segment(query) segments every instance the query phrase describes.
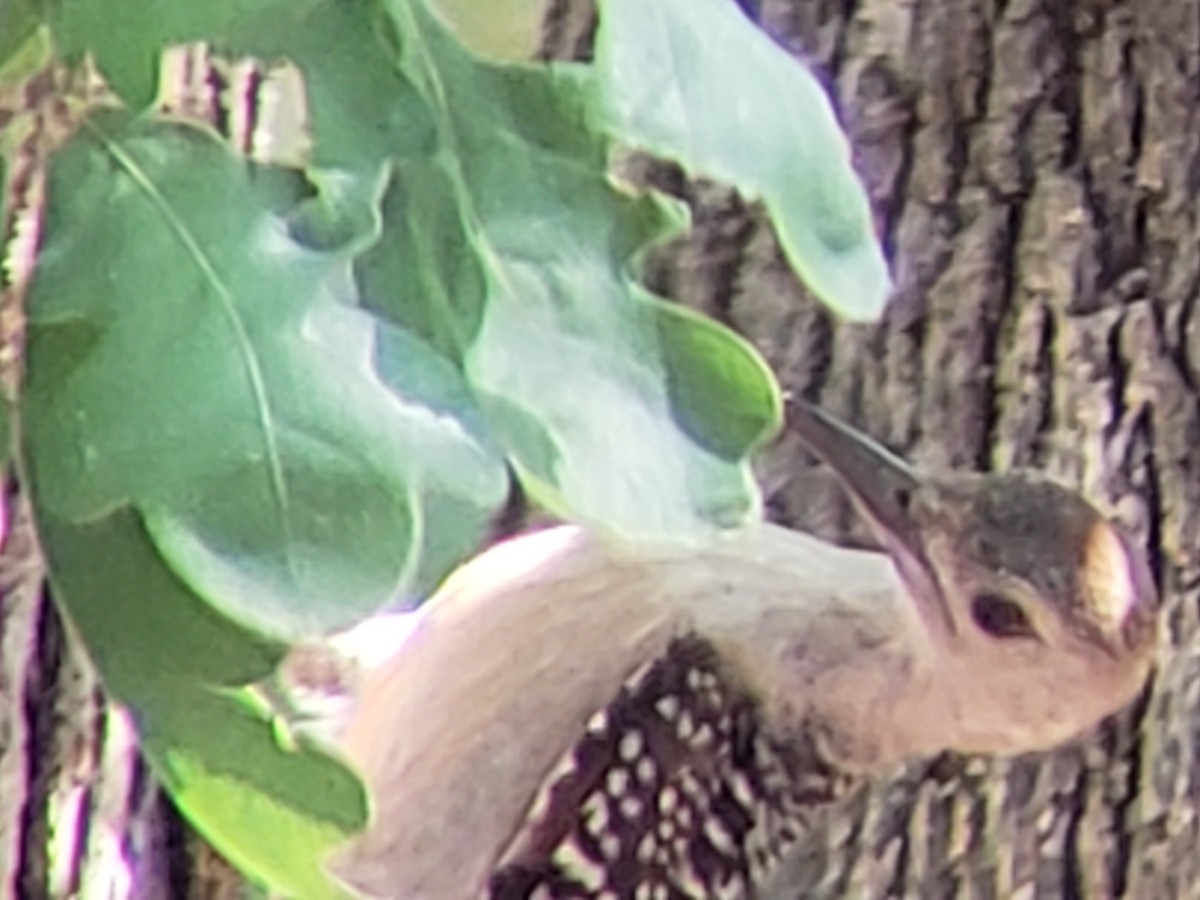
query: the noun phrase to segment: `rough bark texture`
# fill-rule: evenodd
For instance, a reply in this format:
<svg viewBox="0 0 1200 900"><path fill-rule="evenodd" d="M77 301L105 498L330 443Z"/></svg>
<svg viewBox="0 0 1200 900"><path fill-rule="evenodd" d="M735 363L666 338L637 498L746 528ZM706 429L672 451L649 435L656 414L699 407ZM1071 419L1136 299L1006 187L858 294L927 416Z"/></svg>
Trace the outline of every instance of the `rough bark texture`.
<svg viewBox="0 0 1200 900"><path fill-rule="evenodd" d="M818 309L789 274L760 211L723 193L656 171L651 177L694 202L696 232L657 260L655 286L734 325L753 339L788 387L857 423L915 460L933 467L988 468L1034 466L1077 486L1147 541L1167 597L1169 639L1156 685L1143 703L1084 743L1052 755L1002 761L949 758L914 766L834 815L795 859L796 897L1200 897L1198 842L1197 592L1200 580L1196 379L1200 348L1193 319L1198 271L1195 206L1200 82L1200 14L1195 4L954 0L765 0L760 14L765 28L817 71L835 96L893 264L897 288L884 322L876 327L839 327ZM777 518L829 536L845 536L849 513L827 480L801 469L795 448L784 443L765 462L763 476ZM560 5L556 34L565 53L586 45L586 14L576 5Z"/></svg>
<svg viewBox="0 0 1200 900"><path fill-rule="evenodd" d="M795 859L796 897L1200 897L1200 712L1197 601L1200 595L1200 420L1193 384L1200 375L1200 332L1192 319L1200 273L1195 198L1200 162L1200 9L1183 0L764 0L763 27L820 73L837 100L893 262L898 290L878 327L838 327L808 298L788 271L762 215L753 205L657 169L650 176L695 203L696 232L654 261L654 286L739 328L759 346L786 384L929 466L975 468L1037 467L1078 486L1147 541L1167 599L1169 640L1156 684L1143 703L1083 744L1049 756L1000 761L946 758L914 766L830 815L821 832ZM41 598L19 522L0 565L0 895L42 896L45 884L59 895L164 897L233 895L230 879L181 847L180 832L131 751L121 719L103 707L95 684ZM764 460L762 474L777 518L829 536L845 536L851 518L838 492L786 442ZM587 52L589 4L560 1L548 33L551 56Z"/></svg>

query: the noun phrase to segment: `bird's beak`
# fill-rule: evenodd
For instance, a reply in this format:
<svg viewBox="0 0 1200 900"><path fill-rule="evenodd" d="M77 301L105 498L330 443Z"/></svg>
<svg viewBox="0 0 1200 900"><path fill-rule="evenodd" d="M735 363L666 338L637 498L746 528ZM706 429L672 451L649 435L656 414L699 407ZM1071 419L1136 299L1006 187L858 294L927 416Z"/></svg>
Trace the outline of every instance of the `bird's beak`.
<svg viewBox="0 0 1200 900"><path fill-rule="evenodd" d="M788 426L813 453L831 467L850 494L860 514L864 516L893 560L918 609L931 628L954 633L954 623L937 577L927 559L920 524L913 518L911 501L923 481L907 463L870 438L804 401L790 399L787 408Z"/></svg>

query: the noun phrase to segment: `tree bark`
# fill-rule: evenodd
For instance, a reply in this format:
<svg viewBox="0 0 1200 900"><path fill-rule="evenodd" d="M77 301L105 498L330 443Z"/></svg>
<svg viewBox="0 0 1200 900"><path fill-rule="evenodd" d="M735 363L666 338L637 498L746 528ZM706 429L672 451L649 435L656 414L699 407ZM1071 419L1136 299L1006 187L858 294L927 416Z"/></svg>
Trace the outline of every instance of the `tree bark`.
<svg viewBox="0 0 1200 900"><path fill-rule="evenodd" d="M1195 209L1200 81L1200 14L1194 3L988 1L984 0L765 0L760 13L764 29L813 68L834 97L874 205L897 285L884 321L875 327L837 325L813 303L789 272L759 208L661 170L656 180L694 203L695 231L659 257L652 272L656 288L728 322L753 340L788 387L861 426L920 464L941 469L1037 468L1078 487L1147 543L1166 599L1167 641L1156 682L1141 703L1073 748L1012 760L945 758L917 763L831 813L793 860L796 897L1199 897L1198 747L1196 611L1200 572L1196 379L1200 345L1193 319L1199 266ZM832 538L854 538L845 499L785 441L765 459L762 472L775 518ZM556 27L566 49L587 40L584 13L561 3Z"/></svg>

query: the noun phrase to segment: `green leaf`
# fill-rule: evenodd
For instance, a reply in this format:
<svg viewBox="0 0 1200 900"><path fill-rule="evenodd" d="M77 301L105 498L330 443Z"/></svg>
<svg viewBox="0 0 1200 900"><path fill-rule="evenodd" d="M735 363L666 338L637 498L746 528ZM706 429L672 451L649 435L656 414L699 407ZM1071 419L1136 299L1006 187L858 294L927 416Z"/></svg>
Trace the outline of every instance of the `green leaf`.
<svg viewBox="0 0 1200 900"><path fill-rule="evenodd" d="M219 850L251 875L299 897L317 898L338 896L320 868L325 854L366 822L366 798L360 781L340 763L305 744L288 750L273 741L268 723L252 715L234 691L241 684L269 677L285 648L233 625L196 598L164 564L138 515L126 506L86 524L69 523L42 508L37 524L47 553L53 593L85 640L109 692L131 708L146 756L176 802Z"/></svg>
<svg viewBox="0 0 1200 900"><path fill-rule="evenodd" d="M389 156L428 150L431 127L409 89L391 63L406 38L372 0L218 0L214 2L160 4L149 17L143 0L63 0L53 8L52 25L58 53L70 61L90 53L112 89L136 110L152 104L157 88L160 54L171 45L203 40L222 52L270 60L287 58L305 73L317 166L339 168L360 173L374 173Z"/></svg>
<svg viewBox="0 0 1200 900"><path fill-rule="evenodd" d="M264 59L287 58L304 72L313 141L313 167L338 170L338 190L345 196L352 186L361 192L358 201L374 201L381 170L392 158L427 154L435 151L433 124L412 85L394 63L398 54L405 52L411 38L385 13L385 5L371 0L284 0L281 7L269 7L251 21L231 18L204 33L218 48L236 54L250 54ZM139 0L117 0L141 9ZM352 175L363 183L349 180Z"/></svg>
<svg viewBox="0 0 1200 900"><path fill-rule="evenodd" d="M398 47L407 41L375 0L219 0L215 2L158 4L149 16L143 0L64 0L54 5L51 22L57 53L70 62L90 54L111 88L136 111L150 106L156 97L161 52L172 45L201 40L232 56L251 55L265 61L288 59L304 72L313 145L312 164L318 171L312 173L324 196L322 232L342 231L347 242L362 241L378 225L372 214L382 168L392 156L429 152L432 125L393 63Z"/></svg>
<svg viewBox="0 0 1200 900"><path fill-rule="evenodd" d="M460 40L474 52L493 59L525 60L531 58L541 46L542 28L550 5L549 0L430 0L432 6L449 25Z"/></svg>
<svg viewBox="0 0 1200 900"><path fill-rule="evenodd" d="M197 38L240 52L293 60L305 72L320 200L296 215L296 233L315 246L365 247L378 233L379 173L392 166L382 241L358 272L368 301L457 364L525 485L556 510L634 533L687 532L713 522L729 525L757 512L757 495L744 458L778 427L778 400L770 377L720 406L739 410L740 455L726 438L713 445L715 429L695 431L696 412L679 405L704 406L702 366L687 375L698 389L684 392L668 388L667 355L673 340L660 324L658 302L635 287L630 261L644 246L681 226L680 214L651 199L633 200L614 189L605 176L609 140L596 131L592 71L585 67L507 67L482 64L467 56L419 1L402 0L381 4L319 0L252 10L230 1L205 10L175 9L150 29L131 28L126 49L110 35L113 20L74 0L59 20L60 30L96 54L106 72L138 71L164 41ZM749 346L723 331L723 354L742 357L747 370L764 371ZM112 0L119 21L136 21L143 7L132 0ZM645 499L646 484L663 485L657 497ZM512 342L537 341L537 354ZM595 368L585 375L579 363L590 358Z"/></svg>
<svg viewBox="0 0 1200 900"><path fill-rule="evenodd" d="M744 458L778 427L778 399L771 379L721 405L757 426L742 430L741 453L696 441L714 433L680 427L698 416L678 403L700 404L703 391L669 391L658 301L635 289L630 257L682 224L680 215L651 200L634 201L612 188L604 174L609 141L595 130L590 68L506 67L482 64L465 54L419 1L401 0L385 4L308 0L285 9L273 4L253 11L228 1L202 13L183 9L114 43L112 18L70 1L58 24L114 73L145 69L144 61L167 39L205 38L218 46L297 62L306 78L321 201L296 225L317 246L365 247L379 225L367 212L378 198L379 172L394 159L383 241L359 272L369 301L458 364L525 485L556 510L634 533L687 532L709 523L732 524L757 512L757 495ZM754 351L728 333L724 353L752 360ZM113 0L122 22L142 15L139 2ZM544 248L561 244L563 260L540 260ZM662 484L659 498L645 500L645 484ZM538 355L511 342L537 340ZM584 375L578 363L592 358L594 372Z"/></svg>
<svg viewBox="0 0 1200 900"><path fill-rule="evenodd" d="M151 9L144 3L131 0L58 0L50 6L50 20L57 54L67 63L76 63L89 53L111 88L135 109L143 109L152 103L156 94L160 52L168 45L198 40L233 29L239 21L251 27L267 15L284 15L291 7L312 5L304 0L210 0L204 3L155 3Z"/></svg>
<svg viewBox="0 0 1200 900"><path fill-rule="evenodd" d="M391 6L405 40L396 66L419 92L435 128L437 152L398 161L383 203L383 238L356 266L362 293L370 305L459 364L488 422L528 490L555 512L597 522L630 535L681 536L717 525L732 525L758 513L757 493L745 459L778 427L779 401L773 379L752 349L724 328L679 313L635 284L632 260L642 249L681 227L679 210L652 198L633 198L615 189L605 173L609 141L593 127L588 69L581 67L505 67L478 62L464 52L418 2L397 2ZM712 365L700 364L700 346Z"/></svg>
<svg viewBox="0 0 1200 900"><path fill-rule="evenodd" d="M823 89L812 75L759 30L729 0L603 0L596 49L597 84L614 138L680 163L690 170L730 183L748 197L762 197L790 262L811 290L836 312L852 320L875 320L883 310L890 288L887 265L874 234L869 204L850 162L850 149Z"/></svg>
<svg viewBox="0 0 1200 900"><path fill-rule="evenodd" d="M18 82L34 72L44 64L48 55L47 41L41 29L42 23L42 0L0 0L0 85Z"/></svg>
<svg viewBox="0 0 1200 900"><path fill-rule="evenodd" d="M109 115L89 123L52 164L43 248L28 300L27 378L22 412L27 469L36 482L39 510L78 524L96 520L127 504L137 508L162 555L196 594L236 621L273 635L296 635L346 625L400 596L423 597L480 539L489 517L503 500L508 484L502 461L484 436L467 425L476 413L460 374L420 341L389 333L357 308L348 257L309 250L289 238L286 220L269 211L251 171L206 133L164 124L130 124ZM380 374L379 354L403 345L405 376Z"/></svg>
<svg viewBox="0 0 1200 900"><path fill-rule="evenodd" d="M672 412L678 424L699 445L709 447L719 456L730 461L738 460L762 438L762 409L777 409L780 401L774 387L773 375L759 356L731 343L724 327L684 306L663 304L657 307L660 346L663 357Z"/></svg>
<svg viewBox="0 0 1200 900"><path fill-rule="evenodd" d="M13 57L34 34L42 21L41 0L0 0L0 70L4 69Z"/></svg>

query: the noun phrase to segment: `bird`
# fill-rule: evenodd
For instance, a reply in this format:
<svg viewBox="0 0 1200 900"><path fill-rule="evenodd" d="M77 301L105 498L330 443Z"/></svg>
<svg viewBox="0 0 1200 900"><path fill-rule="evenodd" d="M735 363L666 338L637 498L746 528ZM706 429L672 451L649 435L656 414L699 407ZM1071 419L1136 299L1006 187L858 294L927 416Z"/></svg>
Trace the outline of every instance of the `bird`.
<svg viewBox="0 0 1200 900"><path fill-rule="evenodd" d="M902 761L945 753L1008 755L1047 750L1077 738L1139 696L1155 668L1160 600L1144 548L1077 493L1033 472L928 474L816 406L790 400L786 426L833 471L878 542L876 549L841 547L764 520L692 542L645 544L573 524L551 527L502 541L456 571L422 608L401 649L366 676L337 748L362 776L373 801L371 823L328 861L329 872L358 896L411 900L603 898L609 900L788 897L779 867L819 810Z"/></svg>

